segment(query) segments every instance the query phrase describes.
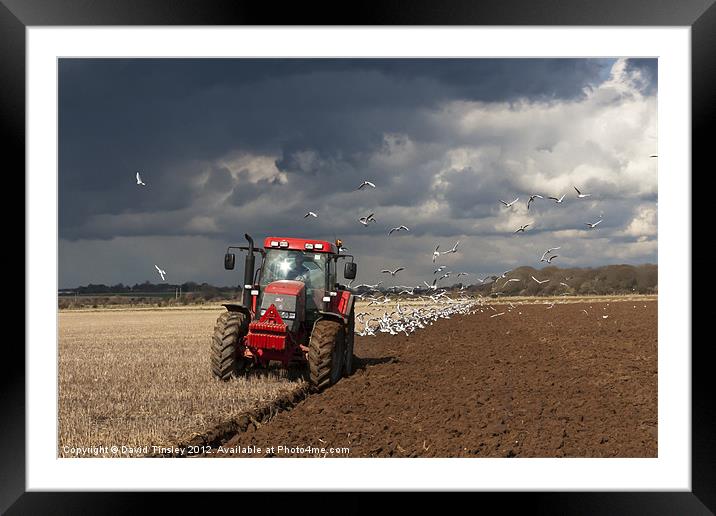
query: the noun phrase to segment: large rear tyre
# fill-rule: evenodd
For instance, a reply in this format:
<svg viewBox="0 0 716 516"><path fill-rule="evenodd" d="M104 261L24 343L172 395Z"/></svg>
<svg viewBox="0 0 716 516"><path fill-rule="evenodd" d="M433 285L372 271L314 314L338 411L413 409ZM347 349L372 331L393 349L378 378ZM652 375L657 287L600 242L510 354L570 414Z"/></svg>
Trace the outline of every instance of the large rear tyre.
<svg viewBox="0 0 716 516"><path fill-rule="evenodd" d="M355 330L355 314L353 309L351 311L346 332L346 340L344 364L344 376L349 377L353 372L353 358Z"/></svg>
<svg viewBox="0 0 716 516"><path fill-rule="evenodd" d="M231 312L227 311L218 318L214 328L210 352L211 370L214 377L223 381L227 381L243 373L247 364L245 359L238 354L239 346L248 331L248 318L242 312Z"/></svg>
<svg viewBox="0 0 716 516"><path fill-rule="evenodd" d="M323 318L315 323L310 339L308 357L310 386L315 391L320 391L327 387L336 383L343 376L346 338L343 324Z"/></svg>

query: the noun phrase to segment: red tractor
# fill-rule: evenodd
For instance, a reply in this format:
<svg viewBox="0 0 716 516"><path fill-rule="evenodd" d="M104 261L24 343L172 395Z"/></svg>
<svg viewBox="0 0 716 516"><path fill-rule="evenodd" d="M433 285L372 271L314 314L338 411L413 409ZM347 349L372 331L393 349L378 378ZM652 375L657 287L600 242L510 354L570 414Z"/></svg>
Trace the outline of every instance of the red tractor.
<svg viewBox="0 0 716 516"><path fill-rule="evenodd" d="M248 246L230 246L225 257L225 269L234 270L235 256L230 250L237 249L247 252L244 271L243 298L241 303L224 303L226 310L218 319L214 329L211 350L211 369L214 377L224 380L240 375L254 366L267 366L270 361L280 361L284 368L296 363L308 364L310 385L315 390L320 390L351 374L353 365L354 319L354 297L346 287L337 283L337 265L339 259L351 259L344 264L344 279L355 279L357 267L352 255L340 253L340 239L334 243L311 239L267 237L262 248L255 248L253 240L247 233ZM261 255L261 266L255 270L255 254Z"/></svg>

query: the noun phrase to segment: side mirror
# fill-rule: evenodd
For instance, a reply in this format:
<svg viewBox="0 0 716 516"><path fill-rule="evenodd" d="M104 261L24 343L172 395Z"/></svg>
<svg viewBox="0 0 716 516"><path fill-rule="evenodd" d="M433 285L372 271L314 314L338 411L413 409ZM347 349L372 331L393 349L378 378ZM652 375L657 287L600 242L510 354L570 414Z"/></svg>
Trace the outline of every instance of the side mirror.
<svg viewBox="0 0 716 516"><path fill-rule="evenodd" d="M226 270L233 270L235 265L235 254L231 253L227 253L225 256L224 261L224 266Z"/></svg>
<svg viewBox="0 0 716 516"><path fill-rule="evenodd" d="M357 264L354 262L346 262L344 268L344 278L347 279L352 280L356 278L357 270Z"/></svg>

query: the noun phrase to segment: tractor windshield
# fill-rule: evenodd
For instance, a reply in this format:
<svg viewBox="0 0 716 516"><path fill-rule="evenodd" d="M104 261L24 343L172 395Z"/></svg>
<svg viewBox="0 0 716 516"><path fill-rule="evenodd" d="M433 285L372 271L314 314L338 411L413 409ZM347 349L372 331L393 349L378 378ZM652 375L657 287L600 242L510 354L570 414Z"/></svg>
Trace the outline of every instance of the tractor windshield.
<svg viewBox="0 0 716 516"><path fill-rule="evenodd" d="M273 281L282 280L297 280L305 283L307 289L325 289L326 254L307 251L274 249L267 250L267 252L260 280L261 287L265 287Z"/></svg>

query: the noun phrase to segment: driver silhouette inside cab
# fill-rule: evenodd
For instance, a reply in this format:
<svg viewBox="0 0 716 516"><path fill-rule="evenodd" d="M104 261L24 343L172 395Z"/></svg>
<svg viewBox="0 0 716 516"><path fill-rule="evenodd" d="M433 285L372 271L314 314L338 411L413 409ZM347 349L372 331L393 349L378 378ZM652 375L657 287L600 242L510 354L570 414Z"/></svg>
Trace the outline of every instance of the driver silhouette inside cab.
<svg viewBox="0 0 716 516"><path fill-rule="evenodd" d="M310 273L310 269L304 265L304 262L307 261L303 253L296 253L293 261L286 275L286 279L291 280L301 281L305 283L309 283Z"/></svg>

